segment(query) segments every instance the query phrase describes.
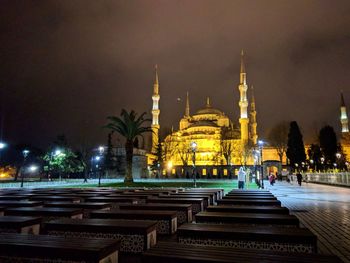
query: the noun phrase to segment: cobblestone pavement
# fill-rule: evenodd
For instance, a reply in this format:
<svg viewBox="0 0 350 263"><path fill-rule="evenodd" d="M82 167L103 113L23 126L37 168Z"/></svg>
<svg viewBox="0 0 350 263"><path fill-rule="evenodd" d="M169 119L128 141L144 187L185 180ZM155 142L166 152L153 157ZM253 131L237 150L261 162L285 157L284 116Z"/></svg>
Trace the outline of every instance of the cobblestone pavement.
<svg viewBox="0 0 350 263"><path fill-rule="evenodd" d="M318 244L319 253L324 254L334 254L341 258L344 262L350 262L350 188L346 188L322 185L307 183L303 183L300 188L295 181L291 184L284 182L277 182L274 186L270 186L266 181L265 188L269 190L281 201L283 206L289 208L292 214L296 215L304 226L310 229L313 233L317 235L319 241Z"/></svg>

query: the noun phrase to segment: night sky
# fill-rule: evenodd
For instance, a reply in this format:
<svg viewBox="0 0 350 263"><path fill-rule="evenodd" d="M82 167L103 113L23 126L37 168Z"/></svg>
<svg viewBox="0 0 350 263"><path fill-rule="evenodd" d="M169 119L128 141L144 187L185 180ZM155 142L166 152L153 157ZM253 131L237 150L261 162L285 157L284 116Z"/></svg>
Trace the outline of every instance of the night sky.
<svg viewBox="0 0 350 263"><path fill-rule="evenodd" d="M333 125L338 133L340 129L339 118L340 91L343 90L349 113L350 106L350 1L273 0L257 1L213 0L209 1L183 0L104 1L100 0L32 1L0 0L0 100L3 119L3 139L11 143L29 142L44 148L58 135L64 133L72 144L77 145L87 140L92 144L105 143L107 131L102 129L106 116L119 114L122 108L151 112L151 99L154 74L154 64L158 64L160 85L160 126L178 128L178 122L184 113L185 93L189 90L191 113L204 106L206 97L210 96L212 105L222 110L238 124L238 93L240 50L245 49L248 85L254 85L256 100L259 135L264 138L272 126L282 120L296 120L302 129L306 142L312 142L320 128L325 124Z"/></svg>

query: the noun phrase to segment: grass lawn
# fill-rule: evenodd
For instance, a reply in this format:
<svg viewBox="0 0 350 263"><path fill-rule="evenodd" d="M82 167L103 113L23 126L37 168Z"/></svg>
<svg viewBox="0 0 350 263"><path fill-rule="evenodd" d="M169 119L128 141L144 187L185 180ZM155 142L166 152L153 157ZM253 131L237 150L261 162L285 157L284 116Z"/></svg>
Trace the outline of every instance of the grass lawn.
<svg viewBox="0 0 350 263"><path fill-rule="evenodd" d="M103 179L100 187L113 187L117 188L119 187L123 188L127 187L134 188L151 188L162 187L166 188L166 187L189 188L193 188L193 182L190 181L186 182L168 182L164 180L157 182L152 181L152 182L143 181L141 182L125 183L121 182L115 183L103 183ZM206 182L201 181L197 182L197 188L220 188L224 189L225 193L238 188L237 180L233 180L231 181L204 181ZM97 187L97 184L80 184L82 185L69 186L74 188L79 187ZM246 187L249 189L257 189L257 185L255 183L251 183Z"/></svg>

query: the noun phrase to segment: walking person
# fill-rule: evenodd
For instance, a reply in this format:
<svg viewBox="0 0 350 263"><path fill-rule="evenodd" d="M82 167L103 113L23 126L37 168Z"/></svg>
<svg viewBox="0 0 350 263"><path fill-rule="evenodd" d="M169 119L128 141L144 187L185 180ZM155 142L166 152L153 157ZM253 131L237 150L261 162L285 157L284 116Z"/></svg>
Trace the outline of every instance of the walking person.
<svg viewBox="0 0 350 263"><path fill-rule="evenodd" d="M244 186L246 178L246 173L243 167L240 167L238 174L238 188L240 189L244 189Z"/></svg>
<svg viewBox="0 0 350 263"><path fill-rule="evenodd" d="M297 181L299 185L300 187L302 183L302 174L299 172L297 172L296 177L297 177Z"/></svg>

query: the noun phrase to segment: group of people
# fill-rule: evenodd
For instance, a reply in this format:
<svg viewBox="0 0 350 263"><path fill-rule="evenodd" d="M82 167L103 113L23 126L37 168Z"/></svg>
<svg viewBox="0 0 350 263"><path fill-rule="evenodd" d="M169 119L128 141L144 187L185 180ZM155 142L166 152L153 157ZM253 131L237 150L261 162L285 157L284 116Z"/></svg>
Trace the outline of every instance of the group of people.
<svg viewBox="0 0 350 263"><path fill-rule="evenodd" d="M249 171L244 167L243 166L239 168L238 175L238 188L240 189L244 189L247 175ZM270 173L269 177L268 177L270 185L272 186L274 185L276 180L278 177L277 172L275 176L273 173ZM297 181L299 186L303 185L302 184L302 174L298 171L296 174ZM287 182L290 182L292 178L292 176L290 176L289 178L288 176Z"/></svg>

